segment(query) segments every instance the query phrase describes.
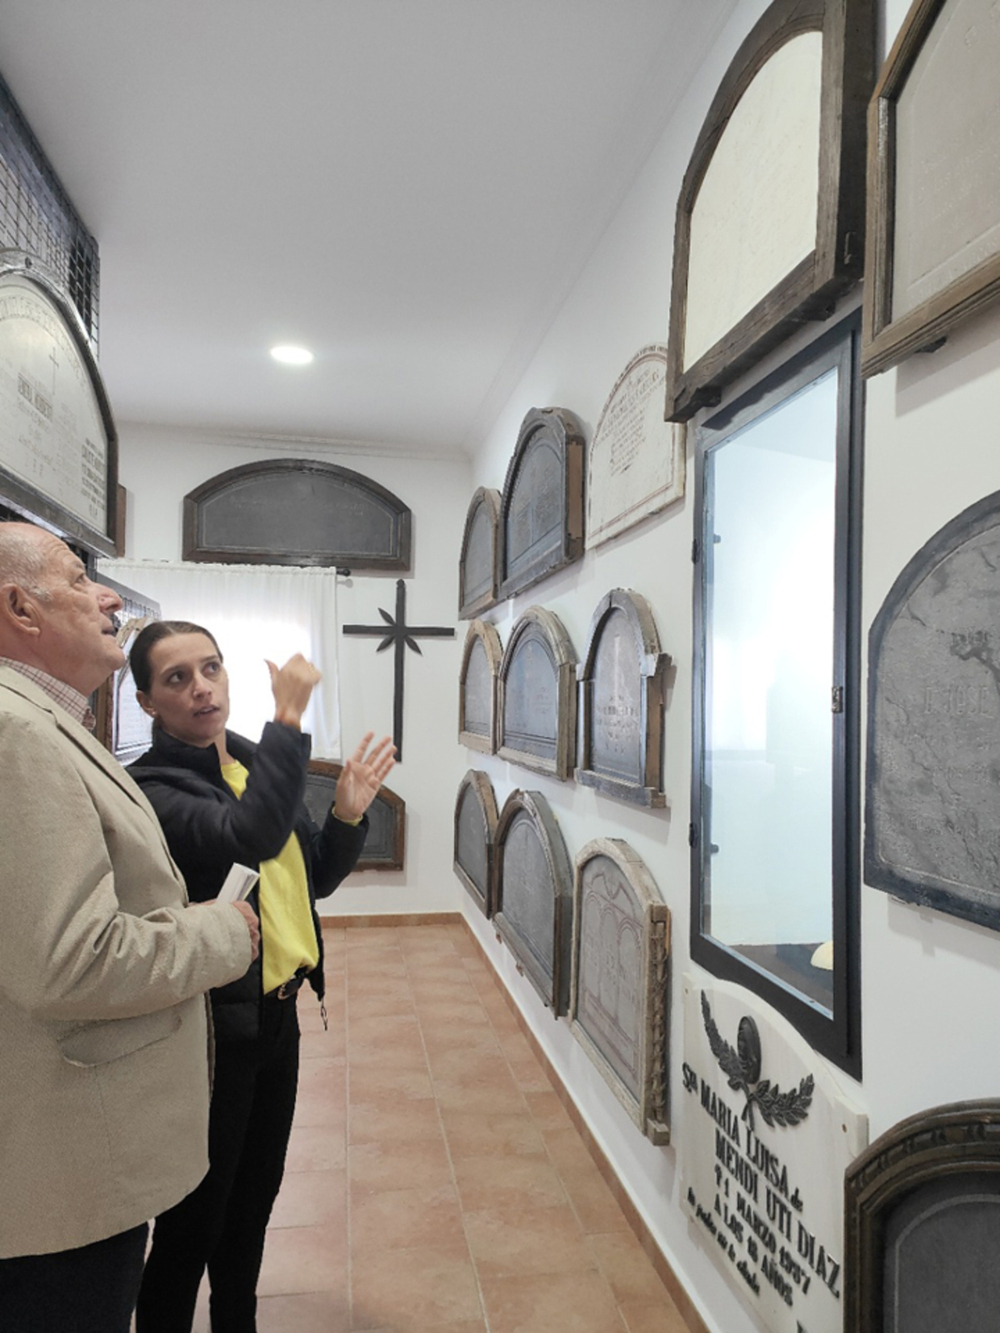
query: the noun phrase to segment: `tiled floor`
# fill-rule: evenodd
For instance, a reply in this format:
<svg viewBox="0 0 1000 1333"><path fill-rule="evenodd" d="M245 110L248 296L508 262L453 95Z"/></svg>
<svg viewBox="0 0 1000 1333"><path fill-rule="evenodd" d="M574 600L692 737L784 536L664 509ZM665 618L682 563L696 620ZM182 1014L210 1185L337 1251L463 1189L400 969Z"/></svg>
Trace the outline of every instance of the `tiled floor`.
<svg viewBox="0 0 1000 1333"><path fill-rule="evenodd" d="M303 1055L297 1111L287 1171L268 1236L260 1287L260 1333L584 1333L687 1333L685 1325L636 1240L483 962L461 925L355 928L326 933L329 1027L325 1033L311 992L299 997ZM203 1291L195 1333L208 1333Z"/></svg>

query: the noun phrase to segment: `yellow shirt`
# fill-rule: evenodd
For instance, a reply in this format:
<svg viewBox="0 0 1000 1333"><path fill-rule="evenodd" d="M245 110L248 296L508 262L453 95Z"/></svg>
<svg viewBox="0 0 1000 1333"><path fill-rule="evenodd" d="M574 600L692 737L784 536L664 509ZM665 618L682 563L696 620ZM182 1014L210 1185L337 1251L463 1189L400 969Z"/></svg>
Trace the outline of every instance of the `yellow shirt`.
<svg viewBox="0 0 1000 1333"><path fill-rule="evenodd" d="M259 900L264 994L269 993L291 978L302 967L313 968L319 961L319 950L309 900L307 875L300 845L294 831L277 856L260 864ZM222 765L222 776L238 799L244 792L249 772L240 762Z"/></svg>

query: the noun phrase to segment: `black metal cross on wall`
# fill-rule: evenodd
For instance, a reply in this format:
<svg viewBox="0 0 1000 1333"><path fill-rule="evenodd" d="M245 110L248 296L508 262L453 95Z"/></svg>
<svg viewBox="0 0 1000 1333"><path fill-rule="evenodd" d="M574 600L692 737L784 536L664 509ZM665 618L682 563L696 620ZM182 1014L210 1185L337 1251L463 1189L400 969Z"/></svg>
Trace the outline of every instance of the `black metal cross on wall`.
<svg viewBox="0 0 1000 1333"><path fill-rule="evenodd" d="M396 762L402 761L404 681L404 666L405 652L408 647L422 656L421 649L415 640L419 637L455 637L455 629L450 627L410 626L406 625L406 585L404 579L398 579L396 586L396 598L395 617L390 616L384 609L378 608L384 623L379 625L344 625L343 634L383 638L376 651L380 653L391 645L395 646L394 702L393 719L393 740L396 745Z"/></svg>

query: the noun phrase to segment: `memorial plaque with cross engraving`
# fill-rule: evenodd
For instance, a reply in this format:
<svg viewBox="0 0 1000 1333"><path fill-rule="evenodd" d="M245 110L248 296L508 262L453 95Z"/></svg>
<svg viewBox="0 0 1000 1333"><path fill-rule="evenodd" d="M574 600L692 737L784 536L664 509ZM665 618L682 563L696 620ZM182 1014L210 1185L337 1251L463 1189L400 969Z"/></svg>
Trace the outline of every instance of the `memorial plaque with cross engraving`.
<svg viewBox="0 0 1000 1333"><path fill-rule="evenodd" d="M501 496L498 491L479 487L474 496L467 513L459 565L459 618L468 619L495 605L498 599L499 586L498 569L498 528Z"/></svg>
<svg viewBox="0 0 1000 1333"><path fill-rule="evenodd" d="M569 997L572 895L572 871L564 840L546 799L539 793L516 790L508 797L498 822L496 844L497 851L496 894L494 922L501 937L518 960L518 970L524 973L556 1016L566 1013Z"/></svg>
<svg viewBox="0 0 1000 1333"><path fill-rule="evenodd" d="M562 624L555 615L539 607L529 608L514 626L501 663L498 707L499 721L498 753L505 758L561 780L570 777L575 756L575 724L573 685L576 666L574 652Z"/></svg>
<svg viewBox="0 0 1000 1333"><path fill-rule="evenodd" d="M1000 930L1000 615L1000 491L965 510L930 539L905 567L887 596L870 632L865 877L868 883L905 899Z"/></svg>
<svg viewBox="0 0 1000 1333"><path fill-rule="evenodd" d="M669 1142L667 1091L667 1035L668 963L670 947L670 916L643 861L627 843L618 839L598 839L588 844L577 857L574 898L573 965L570 1012L572 1030L638 1127L655 1143Z"/></svg>
<svg viewBox="0 0 1000 1333"><path fill-rule="evenodd" d="M496 750L496 727L499 674L502 661L502 646L496 629L489 623L477 620L469 626L464 649L459 692L459 739L461 743L475 750L492 753Z"/></svg>
<svg viewBox="0 0 1000 1333"><path fill-rule="evenodd" d="M615 589L604 597L593 615L585 658L578 668L580 713L580 765L576 771L577 780L616 798L647 806L661 806L666 802L662 790L662 736L666 673L671 662L668 655L661 653L653 615L644 597L623 589Z"/></svg>
<svg viewBox="0 0 1000 1333"><path fill-rule="evenodd" d="M498 818L495 796L488 776L480 771L470 769L460 784L456 800L454 823L454 869L459 878L487 917L493 914L493 869L495 841Z"/></svg>

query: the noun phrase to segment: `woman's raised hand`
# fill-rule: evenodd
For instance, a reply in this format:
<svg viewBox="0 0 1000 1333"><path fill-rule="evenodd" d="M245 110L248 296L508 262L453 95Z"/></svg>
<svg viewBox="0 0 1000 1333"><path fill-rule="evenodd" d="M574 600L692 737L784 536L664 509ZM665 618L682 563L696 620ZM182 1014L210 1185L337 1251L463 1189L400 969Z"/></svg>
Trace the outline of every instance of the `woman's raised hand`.
<svg viewBox="0 0 1000 1333"><path fill-rule="evenodd" d="M368 751L374 732L369 732L364 737L351 758L346 761L337 783L333 813L337 818L347 822L355 822L362 816L375 797L381 784L395 763L395 746L387 735Z"/></svg>
<svg viewBox="0 0 1000 1333"><path fill-rule="evenodd" d="M300 729L302 716L308 704L314 688L321 678L321 672L301 654L295 654L280 669L270 660L265 659L270 673L272 691L275 701L274 721Z"/></svg>

